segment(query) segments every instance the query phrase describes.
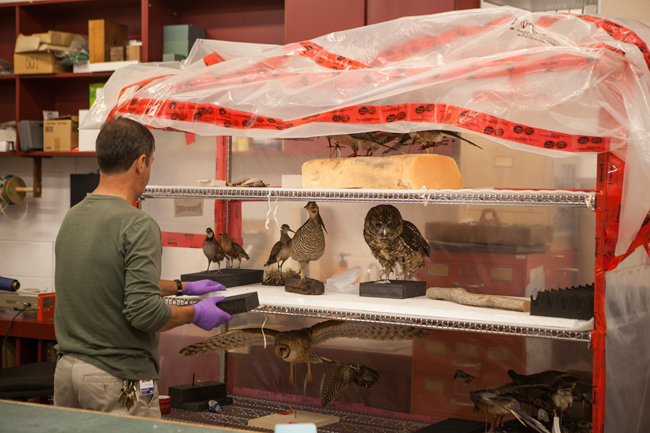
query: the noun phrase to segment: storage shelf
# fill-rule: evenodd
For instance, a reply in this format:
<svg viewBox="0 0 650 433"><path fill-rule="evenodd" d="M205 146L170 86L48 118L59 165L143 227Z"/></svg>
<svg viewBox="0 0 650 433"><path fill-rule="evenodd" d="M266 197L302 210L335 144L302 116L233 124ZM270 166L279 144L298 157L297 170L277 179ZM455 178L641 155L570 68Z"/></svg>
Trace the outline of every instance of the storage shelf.
<svg viewBox="0 0 650 433"><path fill-rule="evenodd" d="M54 152L37 151L33 152L15 152L14 155L19 155L25 157L41 157L64 156L96 156L96 152Z"/></svg>
<svg viewBox="0 0 650 433"><path fill-rule="evenodd" d="M78 78L107 78L112 75L113 71L106 72L101 72L79 73L74 73L70 72L51 74L32 74L16 75L21 79L50 79L55 78L55 79Z"/></svg>
<svg viewBox="0 0 650 433"><path fill-rule="evenodd" d="M355 321L412 326L430 329L463 331L487 334L543 338L548 339L590 342L590 334L593 329L593 320L566 319L540 316L533 316L528 313L467 306L450 302L430 299L425 296L407 299L392 299L365 297L360 297L356 294L328 292L318 296L301 295L285 292L284 287L268 286L255 284L229 288L216 294L220 296L230 296L253 292L257 292L260 305L251 312L325 319ZM206 297L181 297L166 297L165 301L172 305L190 305Z"/></svg>
<svg viewBox="0 0 650 433"><path fill-rule="evenodd" d="M385 190L363 189L313 189L291 188L251 188L229 187L183 187L147 186L143 194L143 198L192 198L261 201L273 200L294 201L350 202L385 203L442 204L459 205L463 204L476 205L579 207L593 208L595 200L595 191L545 190L499 190L477 189L445 190Z"/></svg>

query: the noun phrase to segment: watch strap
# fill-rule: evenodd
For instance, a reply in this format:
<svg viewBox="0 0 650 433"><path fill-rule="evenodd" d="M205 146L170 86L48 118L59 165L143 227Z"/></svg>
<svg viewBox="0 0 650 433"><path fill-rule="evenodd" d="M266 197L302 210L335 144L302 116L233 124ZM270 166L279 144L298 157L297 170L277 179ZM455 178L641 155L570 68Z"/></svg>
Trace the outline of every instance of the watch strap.
<svg viewBox="0 0 650 433"><path fill-rule="evenodd" d="M182 296L183 292L183 288L182 284L180 280L176 279L177 280L174 280L177 286L177 291L176 296Z"/></svg>

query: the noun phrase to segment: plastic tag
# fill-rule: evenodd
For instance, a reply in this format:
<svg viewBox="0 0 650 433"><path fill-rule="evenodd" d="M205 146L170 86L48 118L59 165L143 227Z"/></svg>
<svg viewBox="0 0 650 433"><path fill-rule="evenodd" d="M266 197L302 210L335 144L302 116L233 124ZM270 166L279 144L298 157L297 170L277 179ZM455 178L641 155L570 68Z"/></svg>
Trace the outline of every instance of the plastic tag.
<svg viewBox="0 0 650 433"><path fill-rule="evenodd" d="M553 419L553 424L552 433L561 433L559 418L560 417L555 416Z"/></svg>
<svg viewBox="0 0 650 433"><path fill-rule="evenodd" d="M143 397L145 395L149 395L153 394L154 390L154 384L153 380L140 380L140 393Z"/></svg>

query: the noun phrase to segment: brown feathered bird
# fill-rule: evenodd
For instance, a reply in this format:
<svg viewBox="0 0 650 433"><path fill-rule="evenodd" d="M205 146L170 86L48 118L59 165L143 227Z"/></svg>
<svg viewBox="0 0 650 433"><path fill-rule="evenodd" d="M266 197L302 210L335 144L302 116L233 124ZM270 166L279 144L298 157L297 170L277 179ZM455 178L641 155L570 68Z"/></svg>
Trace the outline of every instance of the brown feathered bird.
<svg viewBox="0 0 650 433"><path fill-rule="evenodd" d="M512 414L523 424L532 428L541 433L550 433L541 423L530 416L521 409L519 402L514 396L506 392L500 392L499 389L493 390L488 389L484 390L470 391L469 398L474 402L475 406L470 414L475 415L479 410L494 416L495 418L492 428L493 431L502 424L503 417Z"/></svg>
<svg viewBox="0 0 650 433"><path fill-rule="evenodd" d="M220 234L221 238L221 245L224 251L226 256L230 257L231 266L231 270L234 265L234 261L236 258L239 262L238 268L241 268L241 259L249 260L250 258L241 245L233 241L225 231Z"/></svg>
<svg viewBox="0 0 650 433"><path fill-rule="evenodd" d="M324 223L320 215L318 206L315 202L311 201L304 207L308 212L309 216L308 220L297 230L290 244L290 257L300 263L300 285L302 286L305 281L304 270L307 265L310 261L315 261L321 258L325 249L325 240L323 232L327 233Z"/></svg>
<svg viewBox="0 0 650 433"><path fill-rule="evenodd" d="M474 376L467 373L462 370L459 369L455 371L455 373L452 379L459 381L469 384L475 379L479 380L481 379L475 376Z"/></svg>
<svg viewBox="0 0 650 433"><path fill-rule="evenodd" d="M320 407L324 408L337 398L349 385L353 383L359 386L369 388L374 386L380 378L380 374L375 370L363 364L359 363L352 364L343 362L334 361L321 357L322 360L338 364L338 366L331 377L325 392L321 400Z"/></svg>
<svg viewBox="0 0 650 433"><path fill-rule="evenodd" d="M208 267L206 272L210 272L210 266L212 262L216 262L219 266L218 273L221 273L220 266L221 261L225 258L225 254L223 249L219 243L214 236L213 230L209 226L206 230L206 237L204 240L202 248L205 255L208 260Z"/></svg>
<svg viewBox="0 0 650 433"><path fill-rule="evenodd" d="M283 224L280 229L281 231L281 237L279 241L274 244L271 250L268 261L264 265L265 267L270 265L274 263L278 263L278 269L281 273L283 264L290 256L290 244L292 239L287 232L295 232L291 230L289 225Z"/></svg>
<svg viewBox="0 0 650 433"><path fill-rule="evenodd" d="M401 265L401 272L397 276L397 280L401 277L406 280L412 278L418 268L424 266L424 258L431 254L431 249L428 243L423 237L415 225L408 221L403 220L401 214L397 208L391 205L379 205L370 209L365 218L363 234L365 240L374 256L383 268L380 274L381 279L388 278L396 262Z"/></svg>
<svg viewBox="0 0 650 433"><path fill-rule="evenodd" d="M299 363L306 363L308 368L308 380L312 381L311 363L318 363L322 362L319 357L312 353L313 346L333 338L353 338L373 340L411 340L419 338L425 338L429 332L421 328L361 322L329 320L315 324L311 327L287 331L279 331L268 328L246 328L231 330L183 348L180 352L186 356L190 356L224 350L228 350L255 345L274 344L276 356L291 364L290 380L293 384L294 372L294 366Z"/></svg>

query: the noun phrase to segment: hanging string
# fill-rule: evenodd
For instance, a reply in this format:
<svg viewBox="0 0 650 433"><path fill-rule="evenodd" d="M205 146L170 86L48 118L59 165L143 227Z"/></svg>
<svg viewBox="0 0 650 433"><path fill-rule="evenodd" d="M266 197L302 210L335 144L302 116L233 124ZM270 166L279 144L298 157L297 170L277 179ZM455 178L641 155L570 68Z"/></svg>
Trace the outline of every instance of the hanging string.
<svg viewBox="0 0 650 433"><path fill-rule="evenodd" d="M17 222L24 220L27 214L28 208L28 201L24 199L25 205L25 210L23 214L19 219L15 219L8 216L5 212L5 208L6 207L1 204L0 205L0 210L5 217L12 221Z"/></svg>
<svg viewBox="0 0 650 433"><path fill-rule="evenodd" d="M269 224L270 220L269 216L272 210L271 199L271 190L269 189L267 193L267 201L269 209L268 209L266 217L265 225L265 229L269 231ZM273 212L273 217L275 221L278 228L280 227L276 216L278 207L277 204L278 200L277 196L274 203L275 204L275 208Z"/></svg>
<svg viewBox="0 0 650 433"><path fill-rule="evenodd" d="M266 313L264 316L265 318L261 328L261 330L264 342L264 346L265 350L267 346L267 342L266 337L264 331L264 327L267 321L267 318Z"/></svg>

